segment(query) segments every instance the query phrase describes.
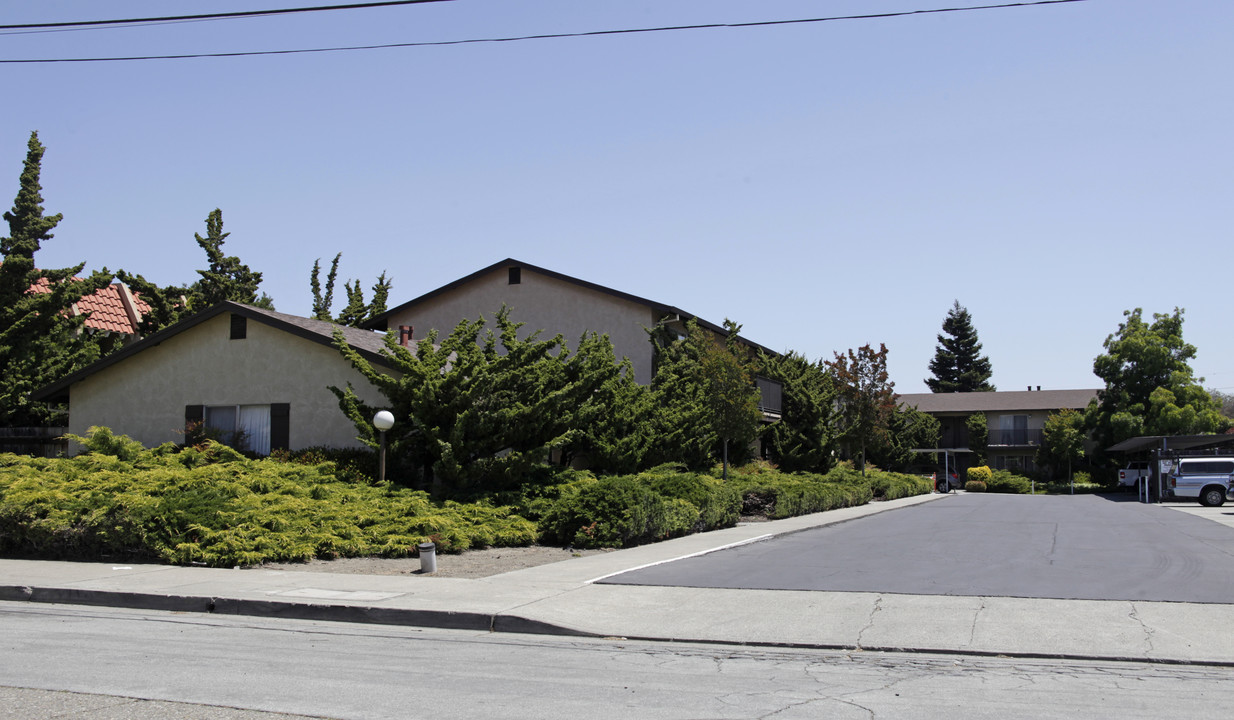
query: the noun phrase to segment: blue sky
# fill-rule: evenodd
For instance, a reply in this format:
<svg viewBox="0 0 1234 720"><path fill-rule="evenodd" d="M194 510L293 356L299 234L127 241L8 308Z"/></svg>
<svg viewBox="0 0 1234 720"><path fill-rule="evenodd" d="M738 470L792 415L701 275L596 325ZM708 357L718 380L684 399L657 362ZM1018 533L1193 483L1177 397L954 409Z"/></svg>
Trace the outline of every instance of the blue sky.
<svg viewBox="0 0 1234 720"><path fill-rule="evenodd" d="M921 392L944 316L956 298L970 310L1002 390L1098 387L1091 363L1129 308L1151 313L1186 308L1185 337L1200 350L1193 366L1208 386L1234 393L1234 336L1229 319L1232 248L1234 5L1226 0L1088 0L1069 4L776 26L258 57L0 66L6 99L0 127L0 204L10 207L30 130L48 147L43 166L45 208L65 218L37 258L43 267L124 268L161 284L192 282L205 256L192 240L214 207L223 210L228 250L265 275L262 287L286 313L308 314L310 268L342 251L341 275L370 285L383 269L395 279L391 303L402 302L508 256L679 307L713 321L733 318L754 342L819 358L867 343L886 343L897 391ZM961 6L925 0L629 0L457 0L406 7L70 32L2 34L0 60L249 51L450 40L672 25L810 18ZM63 21L319 5L295 0L193 2L48 0L8 5L3 23Z"/></svg>

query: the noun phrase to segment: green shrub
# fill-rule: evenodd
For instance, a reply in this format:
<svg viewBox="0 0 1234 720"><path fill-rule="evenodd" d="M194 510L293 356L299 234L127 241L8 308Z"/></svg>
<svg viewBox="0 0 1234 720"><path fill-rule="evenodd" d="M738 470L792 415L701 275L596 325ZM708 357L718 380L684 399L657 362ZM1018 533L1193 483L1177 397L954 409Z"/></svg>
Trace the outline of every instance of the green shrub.
<svg viewBox="0 0 1234 720"><path fill-rule="evenodd" d="M691 531L699 520L699 509L687 500L677 498L664 498L634 476L613 476L568 488L540 519L540 526L546 540L578 547L624 547L685 534Z"/></svg>
<svg viewBox="0 0 1234 720"><path fill-rule="evenodd" d="M1094 486L1098 484L1093 482L1090 473L1083 471L1078 471L1073 474L1072 479L1073 483L1077 486Z"/></svg>
<svg viewBox="0 0 1234 720"><path fill-rule="evenodd" d="M332 463L335 468L334 475L340 480L355 483L371 484L378 478L379 470L378 454L367 448L332 448L321 446L315 446L294 451L282 450L271 451L270 459L282 462L306 465L320 465L324 463Z"/></svg>
<svg viewBox="0 0 1234 720"><path fill-rule="evenodd" d="M245 565L265 562L366 555L409 556L419 542L434 540L443 553L475 547L532 544L539 534L535 525L505 507L482 503L433 503L425 493L385 485L368 485L339 481L334 464L305 465L247 459L224 446L211 443L179 452L139 451L131 462L115 455L94 452L53 460L0 456L0 553L56 558L89 559L118 556L217 566ZM131 458L132 441L94 432L87 440Z"/></svg>
<svg viewBox="0 0 1234 720"><path fill-rule="evenodd" d="M1004 470L999 470L992 473L992 478L986 482L988 492L995 493L1026 494L1030 494L1032 487L1029 479Z"/></svg>
<svg viewBox="0 0 1234 720"><path fill-rule="evenodd" d="M825 475L806 473L757 473L749 476L738 472L730 473L729 484L741 492L743 499L743 512L750 514L760 510L771 518L776 519L865 504L873 499L872 485L848 465L839 464Z"/></svg>
<svg viewBox="0 0 1234 720"><path fill-rule="evenodd" d="M85 452L111 456L127 462L135 461L145 449L141 443L124 435L116 436L109 428L93 426L87 429L87 438L67 433L65 437L80 444Z"/></svg>
<svg viewBox="0 0 1234 720"><path fill-rule="evenodd" d="M694 530L703 531L734 526L739 519L742 506L742 495L734 488L726 485L721 481L701 474L678 472L656 474L649 472L638 476L651 490L664 497L685 500L698 509L698 521Z"/></svg>
<svg viewBox="0 0 1234 720"><path fill-rule="evenodd" d="M984 493L987 491L987 486L985 482L980 480L971 480L971 479L966 482L965 489L967 492Z"/></svg>
<svg viewBox="0 0 1234 720"><path fill-rule="evenodd" d="M993 471L987 466L975 466L967 469L966 474L966 490L967 488L967 483L976 481L988 484L993 476Z"/></svg>
<svg viewBox="0 0 1234 720"><path fill-rule="evenodd" d="M873 469L867 471L867 479L870 484L873 495L876 499L891 500L923 494L928 494L932 489L930 481L922 477Z"/></svg>

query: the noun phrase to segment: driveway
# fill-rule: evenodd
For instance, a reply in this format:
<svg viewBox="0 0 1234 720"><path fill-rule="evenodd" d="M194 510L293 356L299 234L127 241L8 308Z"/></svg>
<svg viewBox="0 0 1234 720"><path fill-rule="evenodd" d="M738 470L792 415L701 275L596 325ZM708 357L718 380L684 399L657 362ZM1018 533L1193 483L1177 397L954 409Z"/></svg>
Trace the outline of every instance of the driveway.
<svg viewBox="0 0 1234 720"><path fill-rule="evenodd" d="M747 589L796 590L1069 599L1234 603L1234 527L1165 506L1139 504L1131 498L1094 496L1030 496L987 494L962 494L930 502L617 575L602 582L614 584Z"/></svg>

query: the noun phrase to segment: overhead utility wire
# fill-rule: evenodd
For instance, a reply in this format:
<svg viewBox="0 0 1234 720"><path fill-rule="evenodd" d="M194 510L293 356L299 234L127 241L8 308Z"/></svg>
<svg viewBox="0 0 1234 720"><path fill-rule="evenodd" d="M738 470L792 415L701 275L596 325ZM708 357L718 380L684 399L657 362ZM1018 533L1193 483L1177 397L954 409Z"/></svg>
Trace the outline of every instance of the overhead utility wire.
<svg viewBox="0 0 1234 720"><path fill-rule="evenodd" d="M0 64L71 63L237 57L335 52L416 47L424 47L585 37L705 29L758 27L850 20L878 19L918 15L985 10L1084 2L1089 0L1037 0L1031 1L979 6L957 7L871 14L785 20L732 23L719 23L628 29L530 35L509 37L417 42L284 50L115 57L39 59L2 59Z"/></svg>
<svg viewBox="0 0 1234 720"><path fill-rule="evenodd" d="M219 13L157 17L46 23L8 24L0 25L0 30L16 30L83 27L132 24L243 18L299 13L357 9L418 4L433 2L446 2L454 0L386 0L386 1L337 5Z"/></svg>

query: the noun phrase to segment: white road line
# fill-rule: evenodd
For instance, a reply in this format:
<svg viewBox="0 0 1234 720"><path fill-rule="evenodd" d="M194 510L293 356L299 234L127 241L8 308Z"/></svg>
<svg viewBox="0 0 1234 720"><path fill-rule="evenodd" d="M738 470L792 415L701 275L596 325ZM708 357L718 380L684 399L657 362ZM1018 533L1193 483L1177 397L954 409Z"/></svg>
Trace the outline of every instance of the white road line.
<svg viewBox="0 0 1234 720"><path fill-rule="evenodd" d="M592 584L614 576L684 559L703 555L763 540L774 536L774 534L766 534L760 536L676 557L649 563L631 568L616 571L584 582L584 584Z"/></svg>

